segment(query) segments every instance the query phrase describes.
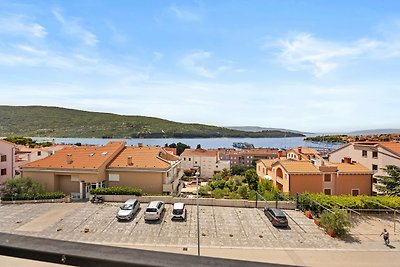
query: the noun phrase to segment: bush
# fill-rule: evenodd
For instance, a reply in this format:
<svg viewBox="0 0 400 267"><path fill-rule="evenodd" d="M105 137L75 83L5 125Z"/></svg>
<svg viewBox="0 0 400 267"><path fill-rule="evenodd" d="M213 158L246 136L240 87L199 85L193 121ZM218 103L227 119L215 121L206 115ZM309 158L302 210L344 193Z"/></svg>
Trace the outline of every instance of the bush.
<svg viewBox="0 0 400 267"><path fill-rule="evenodd" d="M248 184L244 184L240 186L237 191L240 196L244 199L248 199L249 197L249 186Z"/></svg>
<svg viewBox="0 0 400 267"><path fill-rule="evenodd" d="M224 195L224 190L222 189L216 188L218 189L214 189L211 194L213 198L218 199L223 198L225 194Z"/></svg>
<svg viewBox="0 0 400 267"><path fill-rule="evenodd" d="M181 178L182 181L189 181L189 177L185 175L184 174Z"/></svg>
<svg viewBox="0 0 400 267"><path fill-rule="evenodd" d="M238 193L234 192L231 192L228 196L229 199L241 199L241 197Z"/></svg>
<svg viewBox="0 0 400 267"><path fill-rule="evenodd" d="M207 186L200 186L199 189L198 194L202 196L208 195L210 190L211 189Z"/></svg>
<svg viewBox="0 0 400 267"><path fill-rule="evenodd" d="M345 210L341 210L335 207L333 210L333 213L328 211L325 211L321 214L320 219L320 224L326 231L331 230L335 231L334 232L338 237L342 237L348 234L352 225Z"/></svg>
<svg viewBox="0 0 400 267"><path fill-rule="evenodd" d="M2 198L3 201L20 200L32 200L51 199L60 199L66 196L65 195L63 192L44 192L46 193L41 193L33 196L33 195L26 194L18 195L18 196L13 198L9 196L3 197Z"/></svg>
<svg viewBox="0 0 400 267"><path fill-rule="evenodd" d="M107 195L130 195L141 196L144 194L143 193L142 189L127 187L105 187L103 188L99 188L93 189L89 192L92 194Z"/></svg>
<svg viewBox="0 0 400 267"><path fill-rule="evenodd" d="M33 179L28 177L26 178L18 178L10 179L6 180L4 184L0 189L0 196L4 199L36 199L39 194L45 193L44 186L40 183L36 181L32 180Z"/></svg>

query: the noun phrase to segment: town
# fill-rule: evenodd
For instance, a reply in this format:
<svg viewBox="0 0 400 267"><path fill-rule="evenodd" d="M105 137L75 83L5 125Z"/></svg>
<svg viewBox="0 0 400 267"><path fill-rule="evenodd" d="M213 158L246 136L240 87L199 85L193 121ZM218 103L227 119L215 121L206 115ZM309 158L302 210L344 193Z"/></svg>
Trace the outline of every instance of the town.
<svg viewBox="0 0 400 267"><path fill-rule="evenodd" d="M201 219L198 241L198 252L200 256L200 238L204 252L219 242L222 250L227 248L224 244L234 237L237 243L231 243L238 247L249 238L262 238L269 241L259 247L281 247L268 237L271 231L277 241L290 242L287 238L298 238L301 242L290 243L292 247L328 248L332 246L363 251L379 240L377 232L375 238L364 239L365 233L372 234L361 221L374 226L374 231L379 231L382 220L387 228L392 230L392 242L397 242L398 198L389 203L382 195L386 194L378 177L387 176L386 168L400 166L400 142L356 142L348 143L330 152L304 147L295 147L287 150L268 148L249 148L237 149L229 148L203 149L199 146L195 149L188 147L178 156L176 148L143 145L127 146L124 141L110 141L104 146L52 144L28 146L0 140L1 162L2 202L0 210L10 212L10 205L21 203L29 206L18 206L18 213L29 207L39 218L19 218L14 226L10 225L9 216L0 219L0 231L21 233L29 235L36 233L54 239L81 240L85 242L94 242L91 233L102 232L103 238L95 242L110 245L108 235L113 235L119 240L119 234L128 231L135 236L135 241L126 241L133 247L146 247L157 250L154 246L160 242L176 253L179 245L191 252L196 243L194 225ZM331 229L323 224L329 214L341 214L349 218L340 221L346 225L330 234ZM321 195L349 198L355 198L353 202L369 203L372 209L331 201L328 205ZM168 241L165 237L177 231L182 232L183 236L178 243ZM168 216L184 220L184 224L168 224ZM149 222L149 218L162 222L161 230ZM355 247L347 241L349 237L361 239ZM244 215L238 217L237 222L227 225L225 220L232 221L236 213ZM292 232L291 237L280 233L282 226ZM116 220L114 212L126 200L126 205L121 207ZM200 205L201 217L196 217L196 205ZM324 224L337 223L337 219L331 218ZM366 218L364 213L368 214L380 210L384 210ZM281 222L276 212L281 212L285 219ZM72 234L88 233L78 239ZM251 254L258 260L271 259ZM119 221L136 222L130 226ZM250 259L238 252L238 258ZM36 183L43 190L35 192ZM149 214L154 204L155 216ZM24 138L7 139L21 142ZM221 255L214 251L206 255ZM314 218L315 224L311 223L308 218ZM140 235L143 230L147 237ZM329 236L339 236L332 240ZM272 225L266 224L269 219Z"/></svg>

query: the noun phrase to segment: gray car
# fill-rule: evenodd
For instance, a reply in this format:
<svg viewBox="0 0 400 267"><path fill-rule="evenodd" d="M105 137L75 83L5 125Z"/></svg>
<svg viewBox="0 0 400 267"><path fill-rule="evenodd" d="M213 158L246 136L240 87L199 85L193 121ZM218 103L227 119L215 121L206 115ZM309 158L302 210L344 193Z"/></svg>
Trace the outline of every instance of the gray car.
<svg viewBox="0 0 400 267"><path fill-rule="evenodd" d="M116 216L118 220L131 220L136 213L139 209L140 207L140 203L138 200L134 199L129 199L121 206Z"/></svg>

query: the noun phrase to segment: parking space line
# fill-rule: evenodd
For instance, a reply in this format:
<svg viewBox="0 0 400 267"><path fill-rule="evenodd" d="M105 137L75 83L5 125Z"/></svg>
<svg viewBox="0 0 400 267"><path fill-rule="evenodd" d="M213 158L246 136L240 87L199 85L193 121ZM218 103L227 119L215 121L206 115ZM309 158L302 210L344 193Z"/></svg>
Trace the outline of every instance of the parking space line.
<svg viewBox="0 0 400 267"><path fill-rule="evenodd" d="M237 211L237 208L234 208L235 213L238 219L239 223L246 238L248 238L248 234L246 232L241 219L240 218Z"/></svg>
<svg viewBox="0 0 400 267"><path fill-rule="evenodd" d="M134 224L130 232L129 231L129 235L132 235L132 233L138 224L140 220L144 217L144 212L141 213L142 209L141 206L137 213L133 220L132 220L133 222L136 218L137 220ZM137 218L139 215L140 213L140 217L138 218Z"/></svg>
<svg viewBox="0 0 400 267"><path fill-rule="evenodd" d="M267 224L267 221L265 220L265 216L263 216L259 213L261 212L260 209L257 209L257 213L268 229L275 238L276 239L278 240L277 236L274 234L270 227L269 225L268 227L269 219Z"/></svg>
<svg viewBox="0 0 400 267"><path fill-rule="evenodd" d="M161 232L166 221L167 212L169 212L169 204L167 207L165 204L165 210L163 211L164 213L162 217L159 219L163 220L161 221L161 225L160 229L158 233L158 236L160 236Z"/></svg>
<svg viewBox="0 0 400 267"><path fill-rule="evenodd" d="M284 212L288 218L289 217L298 227L299 225L299 228L303 231L305 232L303 233L307 233L305 229L303 229L303 227L298 224L288 213L284 211ZM296 233L297 231L300 235L302 233L299 233L299 230L298 232L296 228Z"/></svg>

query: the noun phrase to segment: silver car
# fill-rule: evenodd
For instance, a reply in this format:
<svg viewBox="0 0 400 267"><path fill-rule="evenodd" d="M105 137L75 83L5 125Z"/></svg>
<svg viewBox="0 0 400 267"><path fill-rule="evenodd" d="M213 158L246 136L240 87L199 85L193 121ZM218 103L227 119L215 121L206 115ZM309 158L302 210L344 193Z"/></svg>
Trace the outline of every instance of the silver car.
<svg viewBox="0 0 400 267"><path fill-rule="evenodd" d="M116 216L118 220L131 220L136 213L139 209L140 207L140 203L138 200L134 199L129 199L121 206Z"/></svg>
<svg viewBox="0 0 400 267"><path fill-rule="evenodd" d="M164 210L165 206L164 202L160 201L153 201L149 203L148 207L147 207L144 215L144 219L147 221L148 220L159 220L161 217L162 213Z"/></svg>

